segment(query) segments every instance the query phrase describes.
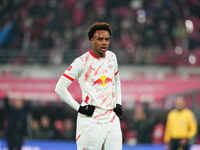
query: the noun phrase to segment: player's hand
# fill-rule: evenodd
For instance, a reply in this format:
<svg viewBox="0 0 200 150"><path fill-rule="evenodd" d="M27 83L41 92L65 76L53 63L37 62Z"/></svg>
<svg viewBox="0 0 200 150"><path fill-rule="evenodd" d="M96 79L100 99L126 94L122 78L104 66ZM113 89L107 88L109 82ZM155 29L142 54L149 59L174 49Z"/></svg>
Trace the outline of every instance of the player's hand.
<svg viewBox="0 0 200 150"><path fill-rule="evenodd" d="M115 106L114 111L119 118L123 113L122 106L120 104L116 104L116 108Z"/></svg>
<svg viewBox="0 0 200 150"><path fill-rule="evenodd" d="M93 115L95 108L95 106L91 105L86 105L84 106L80 106L78 112L79 112L90 117Z"/></svg>

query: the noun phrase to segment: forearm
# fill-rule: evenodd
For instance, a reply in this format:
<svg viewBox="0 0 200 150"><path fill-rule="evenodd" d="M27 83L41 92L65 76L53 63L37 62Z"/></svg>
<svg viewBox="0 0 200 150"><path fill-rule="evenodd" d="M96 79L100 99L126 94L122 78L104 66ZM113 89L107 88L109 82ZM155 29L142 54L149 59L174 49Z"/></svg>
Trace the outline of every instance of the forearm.
<svg viewBox="0 0 200 150"><path fill-rule="evenodd" d="M169 143L170 141L170 134L169 129L170 123L168 119L167 118L166 128L165 128L164 141L165 143Z"/></svg>
<svg viewBox="0 0 200 150"><path fill-rule="evenodd" d="M78 102L74 99L68 90L69 85L72 83L71 81L63 77L61 77L58 81L56 86L55 91L65 103L66 103L70 106L77 111L78 111L78 110L80 106Z"/></svg>
<svg viewBox="0 0 200 150"><path fill-rule="evenodd" d="M197 133L197 123L195 119L191 119L190 122L190 130L188 134L188 137L189 139L194 137ZM190 117L193 118L195 117Z"/></svg>

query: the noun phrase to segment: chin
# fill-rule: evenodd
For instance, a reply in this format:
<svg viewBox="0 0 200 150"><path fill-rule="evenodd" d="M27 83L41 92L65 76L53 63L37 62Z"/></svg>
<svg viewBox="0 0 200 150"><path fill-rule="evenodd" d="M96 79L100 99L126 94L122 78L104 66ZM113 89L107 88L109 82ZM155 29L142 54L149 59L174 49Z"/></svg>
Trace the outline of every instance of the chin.
<svg viewBox="0 0 200 150"><path fill-rule="evenodd" d="M105 54L107 50L108 49L104 50L100 50L100 53Z"/></svg>
<svg viewBox="0 0 200 150"><path fill-rule="evenodd" d="M99 52L99 54L102 56L100 57L104 57L106 52L106 51L101 52L103 51Z"/></svg>
<svg viewBox="0 0 200 150"><path fill-rule="evenodd" d="M105 55L105 54L107 50L100 53L103 55Z"/></svg>

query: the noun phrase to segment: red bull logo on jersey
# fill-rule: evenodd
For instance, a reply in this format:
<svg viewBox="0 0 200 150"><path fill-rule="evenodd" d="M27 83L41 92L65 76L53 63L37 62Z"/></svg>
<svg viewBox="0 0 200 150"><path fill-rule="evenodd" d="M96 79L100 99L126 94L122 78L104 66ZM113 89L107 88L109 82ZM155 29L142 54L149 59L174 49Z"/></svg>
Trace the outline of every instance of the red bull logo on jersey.
<svg viewBox="0 0 200 150"><path fill-rule="evenodd" d="M93 82L93 85L99 84L97 85L105 86L110 82L112 82L112 79L108 77L103 75L103 76L100 77L100 78Z"/></svg>

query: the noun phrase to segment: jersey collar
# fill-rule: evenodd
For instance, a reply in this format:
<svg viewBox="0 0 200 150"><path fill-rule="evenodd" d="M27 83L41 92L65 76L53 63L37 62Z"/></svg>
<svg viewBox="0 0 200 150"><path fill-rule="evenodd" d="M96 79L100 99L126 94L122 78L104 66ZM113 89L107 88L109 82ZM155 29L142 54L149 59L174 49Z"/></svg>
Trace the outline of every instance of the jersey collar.
<svg viewBox="0 0 200 150"><path fill-rule="evenodd" d="M89 50L90 55L96 59L98 59L99 61L100 57L95 56L92 50ZM106 55L107 54L105 54L104 59Z"/></svg>

